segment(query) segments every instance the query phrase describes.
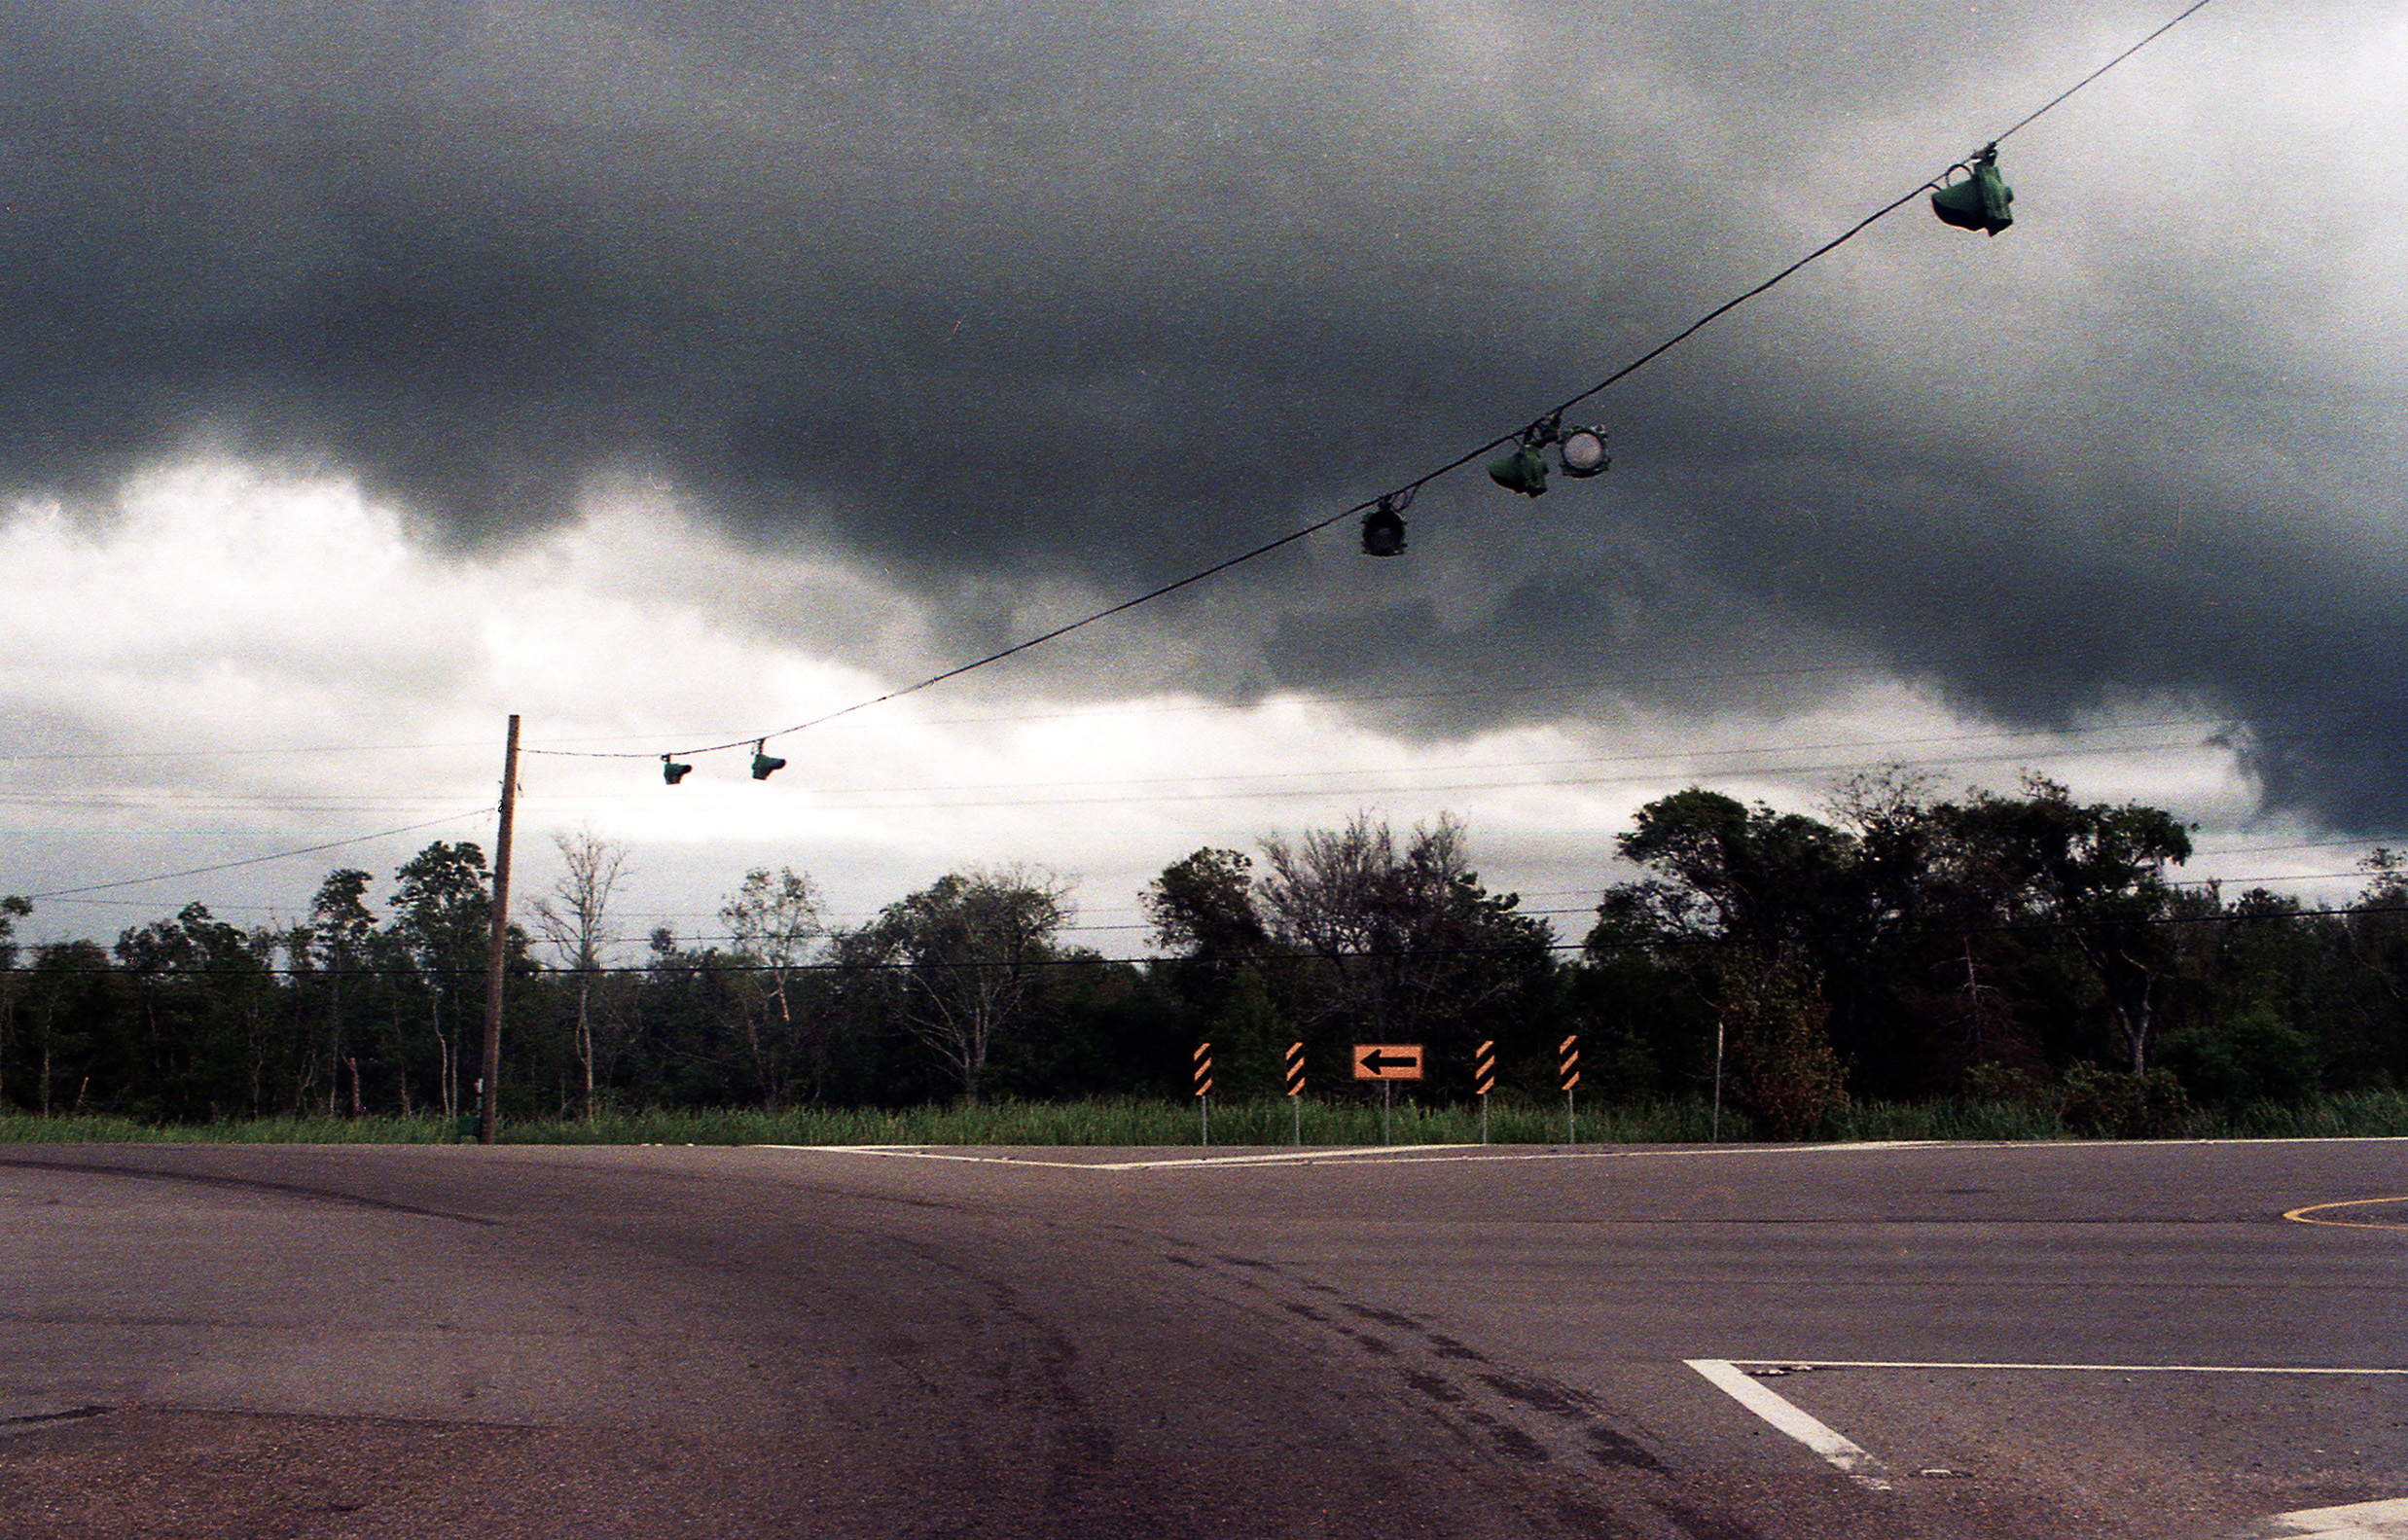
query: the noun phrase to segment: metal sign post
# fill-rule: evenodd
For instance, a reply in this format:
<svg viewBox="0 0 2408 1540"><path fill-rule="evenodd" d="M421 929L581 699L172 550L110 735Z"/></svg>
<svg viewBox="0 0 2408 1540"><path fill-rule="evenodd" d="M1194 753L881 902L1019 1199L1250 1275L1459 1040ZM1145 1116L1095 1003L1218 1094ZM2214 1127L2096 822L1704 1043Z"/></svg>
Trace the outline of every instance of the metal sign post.
<svg viewBox="0 0 2408 1540"><path fill-rule="evenodd" d="M1493 1084L1495 1064L1493 1041L1484 1040L1477 1048L1475 1061L1475 1090L1480 1105L1480 1141L1484 1146L1490 1142L1489 1100Z"/></svg>
<svg viewBox="0 0 2408 1540"><path fill-rule="evenodd" d="M1725 1039L1725 1025L1723 1018L1717 1013L1715 1057L1712 1092L1712 1119L1709 1142L1719 1143L1719 1117L1722 1095Z"/></svg>
<svg viewBox="0 0 2408 1540"><path fill-rule="evenodd" d="M1210 1045L1208 1041L1200 1043L1194 1054L1194 1092L1199 1101L1203 1147L1209 1148L1209 1092L1212 1087Z"/></svg>
<svg viewBox="0 0 2408 1540"><path fill-rule="evenodd" d="M1391 1083L1401 1080L1419 1081L1423 1078L1423 1045L1357 1044L1352 1047L1353 1079L1376 1080L1383 1085L1383 1144L1389 1144L1392 1108Z"/></svg>
<svg viewBox="0 0 2408 1540"><path fill-rule="evenodd" d="M1291 1101L1293 1120L1293 1143L1301 1147L1301 1097L1305 1090L1304 1043L1298 1042L1290 1044L1285 1057L1286 1093Z"/></svg>
<svg viewBox="0 0 2408 1540"><path fill-rule="evenodd" d="M1573 1092L1579 1081L1577 1035L1564 1037L1559 1048L1560 1069L1566 1109L1566 1144L1577 1144L1573 1097Z"/></svg>

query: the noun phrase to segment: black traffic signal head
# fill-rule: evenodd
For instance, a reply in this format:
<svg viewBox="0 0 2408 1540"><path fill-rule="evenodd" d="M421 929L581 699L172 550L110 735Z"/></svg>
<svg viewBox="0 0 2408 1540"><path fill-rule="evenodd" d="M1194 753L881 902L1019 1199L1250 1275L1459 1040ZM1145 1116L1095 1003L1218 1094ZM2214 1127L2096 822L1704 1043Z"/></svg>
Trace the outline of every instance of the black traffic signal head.
<svg viewBox="0 0 2408 1540"><path fill-rule="evenodd" d="M1361 545L1364 553L1376 556L1394 556L1406 548L1405 524L1390 499L1384 497L1374 511L1364 517L1361 528Z"/></svg>

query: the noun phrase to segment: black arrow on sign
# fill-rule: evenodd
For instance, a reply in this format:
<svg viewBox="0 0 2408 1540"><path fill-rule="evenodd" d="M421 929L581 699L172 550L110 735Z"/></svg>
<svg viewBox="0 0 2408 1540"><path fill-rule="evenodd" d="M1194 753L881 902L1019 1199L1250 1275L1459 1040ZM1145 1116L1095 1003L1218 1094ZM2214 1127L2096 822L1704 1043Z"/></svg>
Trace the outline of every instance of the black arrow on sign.
<svg viewBox="0 0 2408 1540"><path fill-rule="evenodd" d="M1393 1067L1399 1068L1417 1066L1420 1060L1418 1054L1398 1056L1384 1055L1377 1047L1359 1057L1358 1062L1365 1068L1377 1074L1386 1068Z"/></svg>

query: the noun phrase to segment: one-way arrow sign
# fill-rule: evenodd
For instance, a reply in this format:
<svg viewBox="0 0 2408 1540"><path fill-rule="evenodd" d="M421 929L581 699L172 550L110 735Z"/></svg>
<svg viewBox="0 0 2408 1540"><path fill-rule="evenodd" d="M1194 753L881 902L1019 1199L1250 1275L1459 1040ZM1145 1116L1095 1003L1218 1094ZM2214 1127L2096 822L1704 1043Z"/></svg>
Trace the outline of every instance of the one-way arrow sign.
<svg viewBox="0 0 2408 1540"><path fill-rule="evenodd" d="M1423 1045L1357 1044L1352 1049L1353 1078L1360 1080L1419 1080L1422 1078Z"/></svg>

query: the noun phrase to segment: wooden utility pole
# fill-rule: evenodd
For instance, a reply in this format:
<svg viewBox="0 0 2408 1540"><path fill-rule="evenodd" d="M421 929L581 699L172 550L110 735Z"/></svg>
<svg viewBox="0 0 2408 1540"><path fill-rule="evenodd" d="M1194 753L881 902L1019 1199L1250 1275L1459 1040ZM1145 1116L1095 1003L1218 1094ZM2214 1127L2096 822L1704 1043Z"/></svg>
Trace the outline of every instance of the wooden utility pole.
<svg viewBox="0 0 2408 1540"><path fill-rule="evenodd" d="M478 1136L481 1145L493 1145L497 1135L497 1100L500 1032L504 994L512 841L516 795L521 717L514 713L509 718L501 797L499 807L492 896L492 922L485 1027Z"/></svg>

